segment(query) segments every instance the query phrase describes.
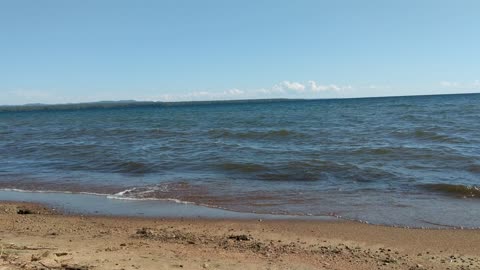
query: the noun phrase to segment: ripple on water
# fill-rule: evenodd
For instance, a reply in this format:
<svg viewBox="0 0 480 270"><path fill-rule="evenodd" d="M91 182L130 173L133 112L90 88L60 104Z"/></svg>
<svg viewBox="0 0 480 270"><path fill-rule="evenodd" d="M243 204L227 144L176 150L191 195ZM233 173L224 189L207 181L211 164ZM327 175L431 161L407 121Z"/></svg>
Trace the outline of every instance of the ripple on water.
<svg viewBox="0 0 480 270"><path fill-rule="evenodd" d="M421 187L425 189L430 191L439 192L449 196L452 196L462 198L480 198L480 187L476 186L472 186L456 184L436 183L438 184L429 184L421 185Z"/></svg>

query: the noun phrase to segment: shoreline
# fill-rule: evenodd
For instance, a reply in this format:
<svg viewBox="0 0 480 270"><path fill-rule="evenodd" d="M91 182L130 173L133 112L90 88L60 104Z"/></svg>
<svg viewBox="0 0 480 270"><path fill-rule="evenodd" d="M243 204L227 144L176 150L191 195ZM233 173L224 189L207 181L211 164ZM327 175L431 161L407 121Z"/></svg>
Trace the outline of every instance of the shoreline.
<svg viewBox="0 0 480 270"><path fill-rule="evenodd" d="M480 233L480 227L471 228L465 227L422 227L400 226L384 224L379 224L333 216L318 216L296 215L261 214L255 213L245 213L226 210L219 208L211 208L207 206L192 205L195 207L203 207L215 210L230 212L235 215L226 217L218 216L156 216L134 215L111 214L101 213L83 213L71 211L45 203L33 201L9 200L4 200L0 199L0 206L5 205L10 205L16 207L26 206L26 208L32 208L38 210L32 214L49 215L53 215L66 217L87 218L113 219L147 221L188 221L193 222L197 221L204 222L216 222L220 221L243 222L273 222L327 223L333 223L346 224L384 228L427 231L472 231ZM237 214L248 214L245 216L234 216Z"/></svg>
<svg viewBox="0 0 480 270"><path fill-rule="evenodd" d="M170 218L221 219L236 219L240 220L245 219L294 220L336 220L342 218L335 216L327 216L291 215L285 214L263 213L239 212L216 207L191 203L180 202L176 200L167 199L143 200L117 199L106 195L89 193L79 193L44 191L37 192L18 190L0 190L0 201L13 202L21 202L39 204L53 208L62 209L63 214L72 215L82 215L122 217Z"/></svg>
<svg viewBox="0 0 480 270"><path fill-rule="evenodd" d="M22 202L42 204L52 208L62 209L65 214L74 215L82 215L124 217L170 218L199 219L228 219L237 220L248 219L253 220L257 219L268 220L294 220L317 221L342 221L397 228L452 230L480 230L480 226L467 226L443 224L429 222L425 220L418 220L416 224L405 223L401 224L384 222L373 222L369 220L356 219L336 214L322 215L317 216L304 214L288 214L240 212L207 205L202 205L190 202L183 202L171 199L141 199L137 200L133 199L119 199L107 194L63 192L61 191L34 191L11 189L0 189L0 201Z"/></svg>
<svg viewBox="0 0 480 270"><path fill-rule="evenodd" d="M388 227L341 220L284 220L180 218L75 215L65 214L36 203L12 202L0 201L0 245L2 252L0 260L0 269L125 269L353 269L480 269L480 230L430 229L415 229ZM27 214L18 210L29 210Z"/></svg>

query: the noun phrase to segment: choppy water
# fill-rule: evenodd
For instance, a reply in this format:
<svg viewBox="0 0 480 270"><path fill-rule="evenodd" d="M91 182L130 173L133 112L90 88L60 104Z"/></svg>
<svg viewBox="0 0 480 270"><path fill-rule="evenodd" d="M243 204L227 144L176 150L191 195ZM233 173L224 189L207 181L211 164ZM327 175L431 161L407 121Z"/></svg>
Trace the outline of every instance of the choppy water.
<svg viewBox="0 0 480 270"><path fill-rule="evenodd" d="M178 200L243 212L307 215L333 215L376 223L420 226L439 225L480 227L480 95L434 96L254 103L139 107L135 108L18 112L0 112L0 188L39 191L61 191L103 194L113 199Z"/></svg>

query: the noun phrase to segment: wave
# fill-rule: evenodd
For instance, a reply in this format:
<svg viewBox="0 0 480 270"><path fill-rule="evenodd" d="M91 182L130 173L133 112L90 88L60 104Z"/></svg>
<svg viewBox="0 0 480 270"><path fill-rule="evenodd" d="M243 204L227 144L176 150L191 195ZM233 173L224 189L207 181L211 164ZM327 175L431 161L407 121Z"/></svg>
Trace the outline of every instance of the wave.
<svg viewBox="0 0 480 270"><path fill-rule="evenodd" d="M467 170L472 173L480 173L480 165L478 164L472 164L468 166L467 165Z"/></svg>
<svg viewBox="0 0 480 270"><path fill-rule="evenodd" d="M115 138L119 136L136 140L143 139L151 139L168 138L174 136L178 136L184 133L175 130L159 128L145 128L137 129L133 128L129 129L115 128L105 129L106 130L101 129L97 131L97 134L106 133L103 135L110 136ZM95 133L94 133L90 135L95 135Z"/></svg>
<svg viewBox="0 0 480 270"><path fill-rule="evenodd" d="M296 161L265 164L237 163L227 163L224 169L229 170L237 170L243 173L249 173L250 180L256 179L266 181L293 182L310 182L327 180L344 181L369 182L384 179L393 179L397 177L396 175L379 168L369 167L360 167L356 165L348 163L340 163L324 160L308 160L306 161Z"/></svg>
<svg viewBox="0 0 480 270"><path fill-rule="evenodd" d="M230 171L235 171L245 173L253 173L257 172L268 171L268 167L259 164L249 163L240 163L226 162L228 163L224 163L220 164L220 166L223 170Z"/></svg>
<svg viewBox="0 0 480 270"><path fill-rule="evenodd" d="M30 190L14 188L0 188L0 191L16 192L27 193L50 193L69 194L80 194L84 195L101 196L109 196L109 194L100 193L90 192L77 192L69 191L49 190Z"/></svg>
<svg viewBox="0 0 480 270"><path fill-rule="evenodd" d="M408 114L406 114L402 116L401 115L400 119L405 121L409 121L411 122L420 120L418 116L416 115Z"/></svg>
<svg viewBox="0 0 480 270"><path fill-rule="evenodd" d="M429 141L435 142L456 143L464 143L468 142L464 139L460 137L453 136L429 130L415 129L417 130L409 131L395 131L391 133L394 136L399 138L408 139L413 139Z"/></svg>
<svg viewBox="0 0 480 270"><path fill-rule="evenodd" d="M421 166L421 162L436 162L434 163L446 162L444 166L447 164L452 164L452 160L459 163L454 167L464 168L469 171L474 172L480 168L475 167L479 165L468 165L475 162L477 157L466 154L457 150L453 147L443 147L438 149L422 147L404 146L386 146L377 148L365 147L358 148L348 153L350 153L356 157L374 159L382 159L383 161L392 160L396 161L401 160L415 160L420 162L414 165L406 165L406 167L413 168L426 168Z"/></svg>
<svg viewBox="0 0 480 270"><path fill-rule="evenodd" d="M431 191L443 193L447 195L458 197L467 198L480 198L480 187L478 186L457 185L453 184L425 184L427 185L422 185L423 188Z"/></svg>
<svg viewBox="0 0 480 270"><path fill-rule="evenodd" d="M226 138L249 139L271 139L294 138L302 138L307 135L304 133L294 131L285 129L260 131L259 130L243 131L236 131L225 129L216 129L208 131L208 134L216 138Z"/></svg>
<svg viewBox="0 0 480 270"><path fill-rule="evenodd" d="M152 172L154 171L152 167L145 163L132 161L126 161L128 162L123 162L116 164L115 163L116 171L118 172L132 174L143 174L147 173Z"/></svg>
<svg viewBox="0 0 480 270"><path fill-rule="evenodd" d="M95 157L90 157L79 162L75 162L55 163L51 165L56 166L61 168L59 169L66 169L74 171L85 171L90 172L92 171L110 173L117 173L131 175L142 175L157 172L158 166L153 166L155 164L136 161L119 161L121 160L114 161L96 160Z"/></svg>
<svg viewBox="0 0 480 270"><path fill-rule="evenodd" d="M109 194L90 192L77 192L69 191L47 190L31 190L12 188L0 188L0 191L12 192L29 193L54 193L58 194L85 195L104 197L108 199L122 200L141 201L169 201L181 204L195 204L194 202L184 201L178 199L170 198L140 197L129 196L125 194L130 192L134 192L137 188L128 189L114 194Z"/></svg>
<svg viewBox="0 0 480 270"><path fill-rule="evenodd" d="M248 177L253 180L256 179L270 181L314 181L322 179L322 173L326 171L339 170L338 166L343 166L333 162L317 161L297 161L295 162L285 162L261 164L252 163L230 162L220 164L219 167L228 172L236 172L249 174Z"/></svg>
<svg viewBox="0 0 480 270"><path fill-rule="evenodd" d="M178 182L167 182L159 184L143 186L132 187L116 193L106 196L110 199L129 200L135 200L139 201L143 200L170 201L185 204L197 204L195 200L202 197L202 196L207 194L206 187L203 186L193 185L187 182L180 181ZM189 200L190 197L193 200Z"/></svg>
<svg viewBox="0 0 480 270"><path fill-rule="evenodd" d="M112 195L107 196L108 199L122 200L137 201L169 201L174 202L180 204L195 204L194 202L186 201L174 198L167 198L149 197L144 195L149 193L153 193L157 191L157 187L153 186L148 188L147 187L135 188L128 189L117 193Z"/></svg>
<svg viewBox="0 0 480 270"><path fill-rule="evenodd" d="M395 152L399 150L399 148L397 147L386 147L382 148L360 148L354 151L353 154L357 155L358 154L377 155L387 155Z"/></svg>

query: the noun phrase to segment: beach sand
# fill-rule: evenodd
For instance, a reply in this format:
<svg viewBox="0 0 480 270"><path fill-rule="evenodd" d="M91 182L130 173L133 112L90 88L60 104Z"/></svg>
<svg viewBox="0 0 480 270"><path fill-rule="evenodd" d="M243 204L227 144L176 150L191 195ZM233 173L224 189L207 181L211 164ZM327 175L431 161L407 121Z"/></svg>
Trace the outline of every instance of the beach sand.
<svg viewBox="0 0 480 270"><path fill-rule="evenodd" d="M396 228L341 221L260 220L170 219L64 215L37 204L10 202L0 202L0 269L192 269L421 269L480 269L480 230L440 230Z"/></svg>

